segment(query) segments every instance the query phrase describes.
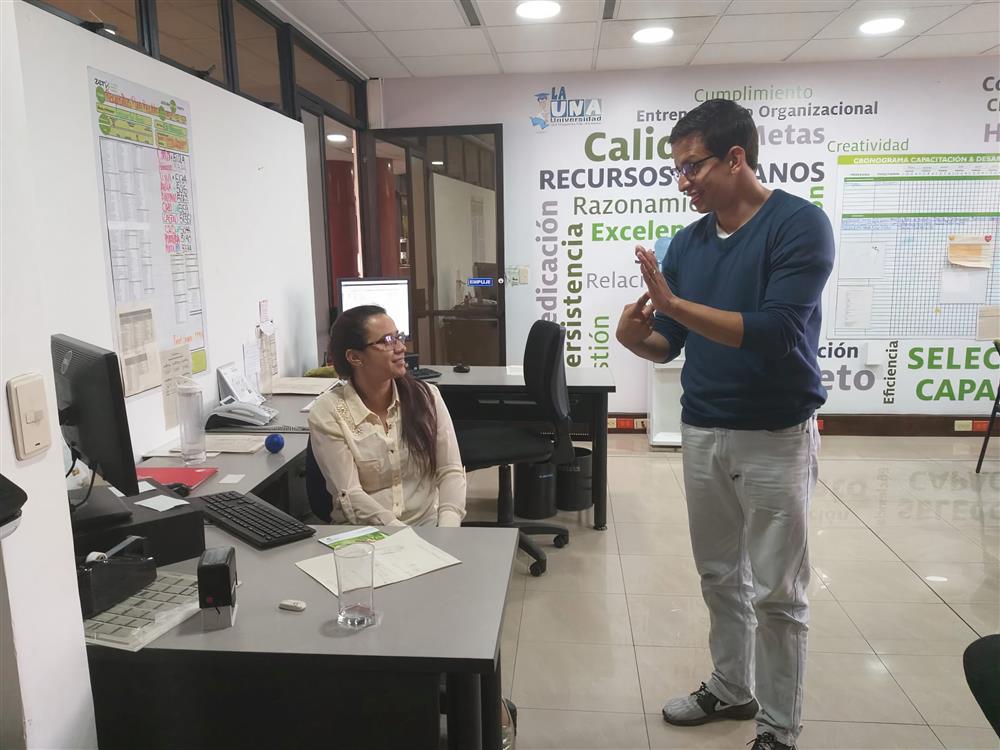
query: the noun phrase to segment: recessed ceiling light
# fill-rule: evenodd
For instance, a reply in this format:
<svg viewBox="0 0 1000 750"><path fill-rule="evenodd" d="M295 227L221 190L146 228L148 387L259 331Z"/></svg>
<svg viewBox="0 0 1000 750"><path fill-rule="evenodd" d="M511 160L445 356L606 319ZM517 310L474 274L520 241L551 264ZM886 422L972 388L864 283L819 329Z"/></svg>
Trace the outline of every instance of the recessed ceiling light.
<svg viewBox="0 0 1000 750"><path fill-rule="evenodd" d="M436 160L431 162L432 167L433 166L443 166L445 162L438 160Z"/></svg>
<svg viewBox="0 0 1000 750"><path fill-rule="evenodd" d="M889 17L870 20L862 24L859 29L863 34L876 35L890 33L899 29L905 24L903 19L896 17Z"/></svg>
<svg viewBox="0 0 1000 750"><path fill-rule="evenodd" d="M674 33L672 29L668 27L648 27L639 30L634 33L632 37L634 41L644 44L653 44L667 41L673 37Z"/></svg>
<svg viewBox="0 0 1000 750"><path fill-rule="evenodd" d="M949 578L941 576L931 575L924 578L929 582L947 582Z"/></svg>
<svg viewBox="0 0 1000 750"><path fill-rule="evenodd" d="M335 133L331 133L326 136L328 141L335 143L342 143L347 141L348 139L346 135Z"/></svg>
<svg viewBox="0 0 1000 750"><path fill-rule="evenodd" d="M561 8L559 3L552 0L529 0L519 4L516 8L516 14L523 18L535 20L551 18L555 16L559 13Z"/></svg>

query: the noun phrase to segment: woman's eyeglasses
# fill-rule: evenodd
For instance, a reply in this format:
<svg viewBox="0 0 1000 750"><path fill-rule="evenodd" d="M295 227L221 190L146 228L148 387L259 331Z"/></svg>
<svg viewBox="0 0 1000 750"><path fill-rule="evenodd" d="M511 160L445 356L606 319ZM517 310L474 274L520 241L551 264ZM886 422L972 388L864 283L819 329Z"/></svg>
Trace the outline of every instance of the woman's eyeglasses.
<svg viewBox="0 0 1000 750"><path fill-rule="evenodd" d="M388 334L374 341L367 343L365 347L377 346L388 349L394 348L397 344L405 346L410 337L405 333L400 332L393 334Z"/></svg>

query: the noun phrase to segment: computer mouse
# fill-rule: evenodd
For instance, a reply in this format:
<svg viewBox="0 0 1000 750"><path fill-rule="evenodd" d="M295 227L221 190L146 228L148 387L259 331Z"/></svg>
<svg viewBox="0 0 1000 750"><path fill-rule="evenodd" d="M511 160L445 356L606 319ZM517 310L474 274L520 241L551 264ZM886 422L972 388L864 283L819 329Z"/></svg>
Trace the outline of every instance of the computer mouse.
<svg viewBox="0 0 1000 750"><path fill-rule="evenodd" d="M186 497L190 495L191 487L183 483L178 482L174 482L163 485L181 497Z"/></svg>
<svg viewBox="0 0 1000 750"><path fill-rule="evenodd" d="M453 371L457 373L467 373L470 371L470 367L462 363L458 363L453 367Z"/></svg>

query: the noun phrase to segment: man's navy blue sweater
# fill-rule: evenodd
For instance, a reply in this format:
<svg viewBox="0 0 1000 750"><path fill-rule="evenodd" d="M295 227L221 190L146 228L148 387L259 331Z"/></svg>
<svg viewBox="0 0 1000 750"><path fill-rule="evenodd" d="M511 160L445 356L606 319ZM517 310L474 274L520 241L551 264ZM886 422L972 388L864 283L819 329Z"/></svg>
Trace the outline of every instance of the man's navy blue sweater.
<svg viewBox="0 0 1000 750"><path fill-rule="evenodd" d="M775 189L757 213L733 234L723 239L718 237L714 212L678 232L672 241L662 267L670 288L682 299L743 315L744 334L740 348L718 344L657 313L653 329L669 341L671 359L686 346L686 359L682 373L682 422L693 426L738 429L779 429L805 421L827 399L816 357L821 325L821 294L833 266L834 244L830 223L823 211L805 200Z"/></svg>

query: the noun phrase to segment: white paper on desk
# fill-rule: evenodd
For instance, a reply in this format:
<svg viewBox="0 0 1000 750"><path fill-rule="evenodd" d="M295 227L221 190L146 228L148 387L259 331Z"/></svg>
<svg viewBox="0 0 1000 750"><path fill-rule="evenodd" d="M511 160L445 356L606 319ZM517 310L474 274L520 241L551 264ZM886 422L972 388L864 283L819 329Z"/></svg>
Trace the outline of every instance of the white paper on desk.
<svg viewBox="0 0 1000 750"><path fill-rule="evenodd" d="M159 351L156 344L156 336L152 309L149 305L131 304L118 305L116 312L117 316L119 349L119 358L124 384L125 396L130 396L153 388L161 384L162 376Z"/></svg>
<svg viewBox="0 0 1000 750"><path fill-rule="evenodd" d="M179 458L179 442L175 442L164 447L159 447L145 452L141 455L144 459L160 457L161 458ZM214 458L221 454L219 451L206 451L206 458Z"/></svg>
<svg viewBox="0 0 1000 750"><path fill-rule="evenodd" d="M461 561L418 536L414 530L408 527L384 539L371 543L375 548L374 571L374 588L407 580L430 572L457 564ZM333 593L338 596L336 569L333 554L329 553L297 562L296 566L312 577Z"/></svg>
<svg viewBox="0 0 1000 750"><path fill-rule="evenodd" d="M229 474L219 480L219 484L234 484L238 483L244 479L245 474Z"/></svg>
<svg viewBox="0 0 1000 750"><path fill-rule="evenodd" d="M836 322L838 328L868 328L871 321L872 306L874 289L869 286L842 286L837 289Z"/></svg>
<svg viewBox="0 0 1000 750"><path fill-rule="evenodd" d="M177 386L181 377L192 377L192 363L189 346L184 344L160 351L161 374L163 387L163 404L165 427L169 430L178 425L177 408Z"/></svg>
<svg viewBox="0 0 1000 750"><path fill-rule="evenodd" d="M188 501L177 498L172 498L161 495L156 496L135 502L136 505L140 505L157 511L162 512L178 507L189 504Z"/></svg>
<svg viewBox="0 0 1000 750"><path fill-rule="evenodd" d="M251 454L259 450L265 444L266 436L262 434L216 434L205 435L205 446L207 452L222 453L230 453ZM179 444L170 448L172 454L180 453Z"/></svg>
<svg viewBox="0 0 1000 750"><path fill-rule="evenodd" d="M273 377L271 385L272 394L320 395L339 383L340 379L305 377Z"/></svg>
<svg viewBox="0 0 1000 750"><path fill-rule="evenodd" d="M256 391L260 392L261 388L261 361L260 346L255 338L243 344L244 366L244 371L248 382Z"/></svg>
<svg viewBox="0 0 1000 750"><path fill-rule="evenodd" d="M982 304L986 302L988 270L984 269L949 266L942 271L939 298L939 304Z"/></svg>

